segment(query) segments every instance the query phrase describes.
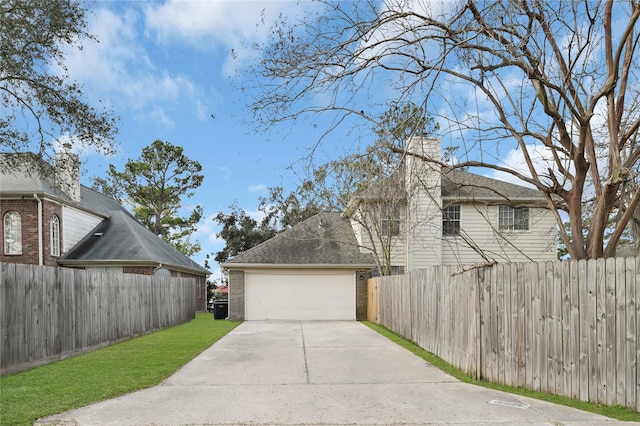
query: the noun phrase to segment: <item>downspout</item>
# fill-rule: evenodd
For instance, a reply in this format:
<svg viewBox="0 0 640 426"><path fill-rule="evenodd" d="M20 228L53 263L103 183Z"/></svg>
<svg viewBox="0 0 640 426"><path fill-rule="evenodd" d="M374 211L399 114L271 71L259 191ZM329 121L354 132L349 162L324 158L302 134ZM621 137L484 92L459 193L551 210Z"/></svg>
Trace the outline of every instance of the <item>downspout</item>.
<svg viewBox="0 0 640 426"><path fill-rule="evenodd" d="M39 265L42 266L43 264L43 234L42 211L42 200L38 198L37 194L34 193L33 196L37 201L38 205L38 257Z"/></svg>

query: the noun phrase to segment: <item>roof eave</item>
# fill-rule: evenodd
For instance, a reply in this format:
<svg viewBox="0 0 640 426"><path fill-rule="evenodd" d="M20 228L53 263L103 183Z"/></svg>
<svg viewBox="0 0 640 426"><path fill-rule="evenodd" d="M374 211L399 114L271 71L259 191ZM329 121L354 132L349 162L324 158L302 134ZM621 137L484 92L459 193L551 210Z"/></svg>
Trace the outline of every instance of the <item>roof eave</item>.
<svg viewBox="0 0 640 426"><path fill-rule="evenodd" d="M52 201L59 204L89 213L102 218L106 218L110 216L83 206L82 203L77 203L69 199L63 198L45 190L39 190L37 191L0 191L0 199L12 199L33 198L34 193L35 194L48 201Z"/></svg>
<svg viewBox="0 0 640 426"><path fill-rule="evenodd" d="M533 205L539 205L544 207L548 206L546 200L541 198L523 197L510 197L508 200L503 197L472 197L474 198L467 197L443 196L442 199L447 201L466 202L470 203L477 202L481 202L494 204L517 203L529 203Z"/></svg>
<svg viewBox="0 0 640 426"><path fill-rule="evenodd" d="M375 267L375 264L364 264L366 263L358 264L284 264L262 263L235 263L227 262L220 265L223 268L231 270L238 269L346 269L356 270L365 269L370 269Z"/></svg>
<svg viewBox="0 0 640 426"><path fill-rule="evenodd" d="M94 260L61 259L58 263L62 266L118 266L122 265L131 266L145 266L164 267L181 272L194 273L198 275L211 275L211 272L205 269L191 268L183 266L156 261L134 260L106 259Z"/></svg>

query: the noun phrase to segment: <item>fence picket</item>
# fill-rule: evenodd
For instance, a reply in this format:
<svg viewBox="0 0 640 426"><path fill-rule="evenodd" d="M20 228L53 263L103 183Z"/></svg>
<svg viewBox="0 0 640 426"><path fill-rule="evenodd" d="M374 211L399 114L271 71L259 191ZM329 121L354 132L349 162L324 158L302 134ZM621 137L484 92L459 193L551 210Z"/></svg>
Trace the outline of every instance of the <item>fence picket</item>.
<svg viewBox="0 0 640 426"><path fill-rule="evenodd" d="M625 281L626 272L625 267L625 258L615 258L616 266L616 314L616 339L615 343L616 347L615 367L617 371L615 386L616 386L616 401L620 402L620 405L626 405L625 396L625 366L626 328L625 311L627 300Z"/></svg>
<svg viewBox="0 0 640 426"><path fill-rule="evenodd" d="M587 270L588 266L586 260L581 260L577 262L577 274L576 279L571 281L576 286L577 296L577 307L578 340L577 361L578 359L578 382L577 397L583 401L588 401L589 395L589 364L588 360L589 350L589 331L592 325L590 318L588 316L589 311L588 306L589 295Z"/></svg>
<svg viewBox="0 0 640 426"><path fill-rule="evenodd" d="M163 324L173 325L195 317L195 281L191 278L167 278L160 280L155 277L130 274L119 274L32 265L17 265L0 263L0 337L2 341L0 348L0 373L4 375L48 362L101 345L160 329L153 322L140 320L158 314L174 321Z"/></svg>
<svg viewBox="0 0 640 426"><path fill-rule="evenodd" d="M607 373L606 378L607 395L606 404L611 405L615 404L616 398L616 342L615 340L616 332L616 265L614 257L606 260L606 276L605 280L606 284L606 333L606 369Z"/></svg>
<svg viewBox="0 0 640 426"><path fill-rule="evenodd" d="M625 396L626 406L631 409L634 409L636 405L636 392L637 388L635 378L637 374L636 343L637 345L636 314L635 306L637 294L635 285L633 285L636 274L636 258L625 258L626 264L625 274L626 296L625 316L626 322L625 327L626 331L625 344Z"/></svg>
<svg viewBox="0 0 640 426"><path fill-rule="evenodd" d="M597 262L587 262L587 271L586 286L583 285L587 292L586 303L586 314L583 321L587 326L587 341L585 350L587 354L588 371L587 384L587 396L585 400L597 400L598 396L599 388L597 380L598 374L598 362L597 345L598 341L597 334L597 290L596 285L597 273Z"/></svg>
<svg viewBox="0 0 640 426"><path fill-rule="evenodd" d="M638 411L640 404L637 391L640 380L638 335L640 328L640 307L638 301L640 278L640 267L636 258L613 258L585 261L558 261L535 264L498 264L483 268L463 271L454 266L438 266L400 276L374 278L369 299L370 317L415 341L422 347L472 375L501 384L524 387L606 405L624 405Z"/></svg>

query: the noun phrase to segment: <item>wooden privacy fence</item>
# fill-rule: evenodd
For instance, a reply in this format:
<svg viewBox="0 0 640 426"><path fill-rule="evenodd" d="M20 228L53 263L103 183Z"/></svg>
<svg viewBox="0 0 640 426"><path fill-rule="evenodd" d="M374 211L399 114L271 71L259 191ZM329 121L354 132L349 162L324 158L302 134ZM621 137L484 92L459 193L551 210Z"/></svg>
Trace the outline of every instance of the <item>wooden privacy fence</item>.
<svg viewBox="0 0 640 426"><path fill-rule="evenodd" d="M640 372L638 368L640 317L640 258L612 258L608 259L536 263L500 264L463 272L457 266L439 266L402 275L370 279L368 285L368 319L383 325L461 369L471 376L496 383L539 391L607 405L622 405L640 412Z"/></svg>
<svg viewBox="0 0 640 426"><path fill-rule="evenodd" d="M191 278L176 278L114 273L64 268L0 263L0 335L1 373L6 374L49 362L77 353L184 322L195 318L195 280Z"/></svg>

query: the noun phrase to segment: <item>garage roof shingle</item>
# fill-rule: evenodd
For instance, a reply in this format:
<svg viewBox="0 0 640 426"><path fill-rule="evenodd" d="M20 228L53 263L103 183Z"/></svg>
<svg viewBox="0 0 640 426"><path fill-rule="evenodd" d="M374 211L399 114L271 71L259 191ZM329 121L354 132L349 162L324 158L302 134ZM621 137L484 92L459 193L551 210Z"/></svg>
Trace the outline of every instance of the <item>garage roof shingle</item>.
<svg viewBox="0 0 640 426"><path fill-rule="evenodd" d="M341 217L341 213L330 213L326 212L317 214L301 223L252 248L223 264L227 268L237 268L248 264L271 265L330 266L352 266L375 267L375 262L371 254L361 252L349 220Z"/></svg>

